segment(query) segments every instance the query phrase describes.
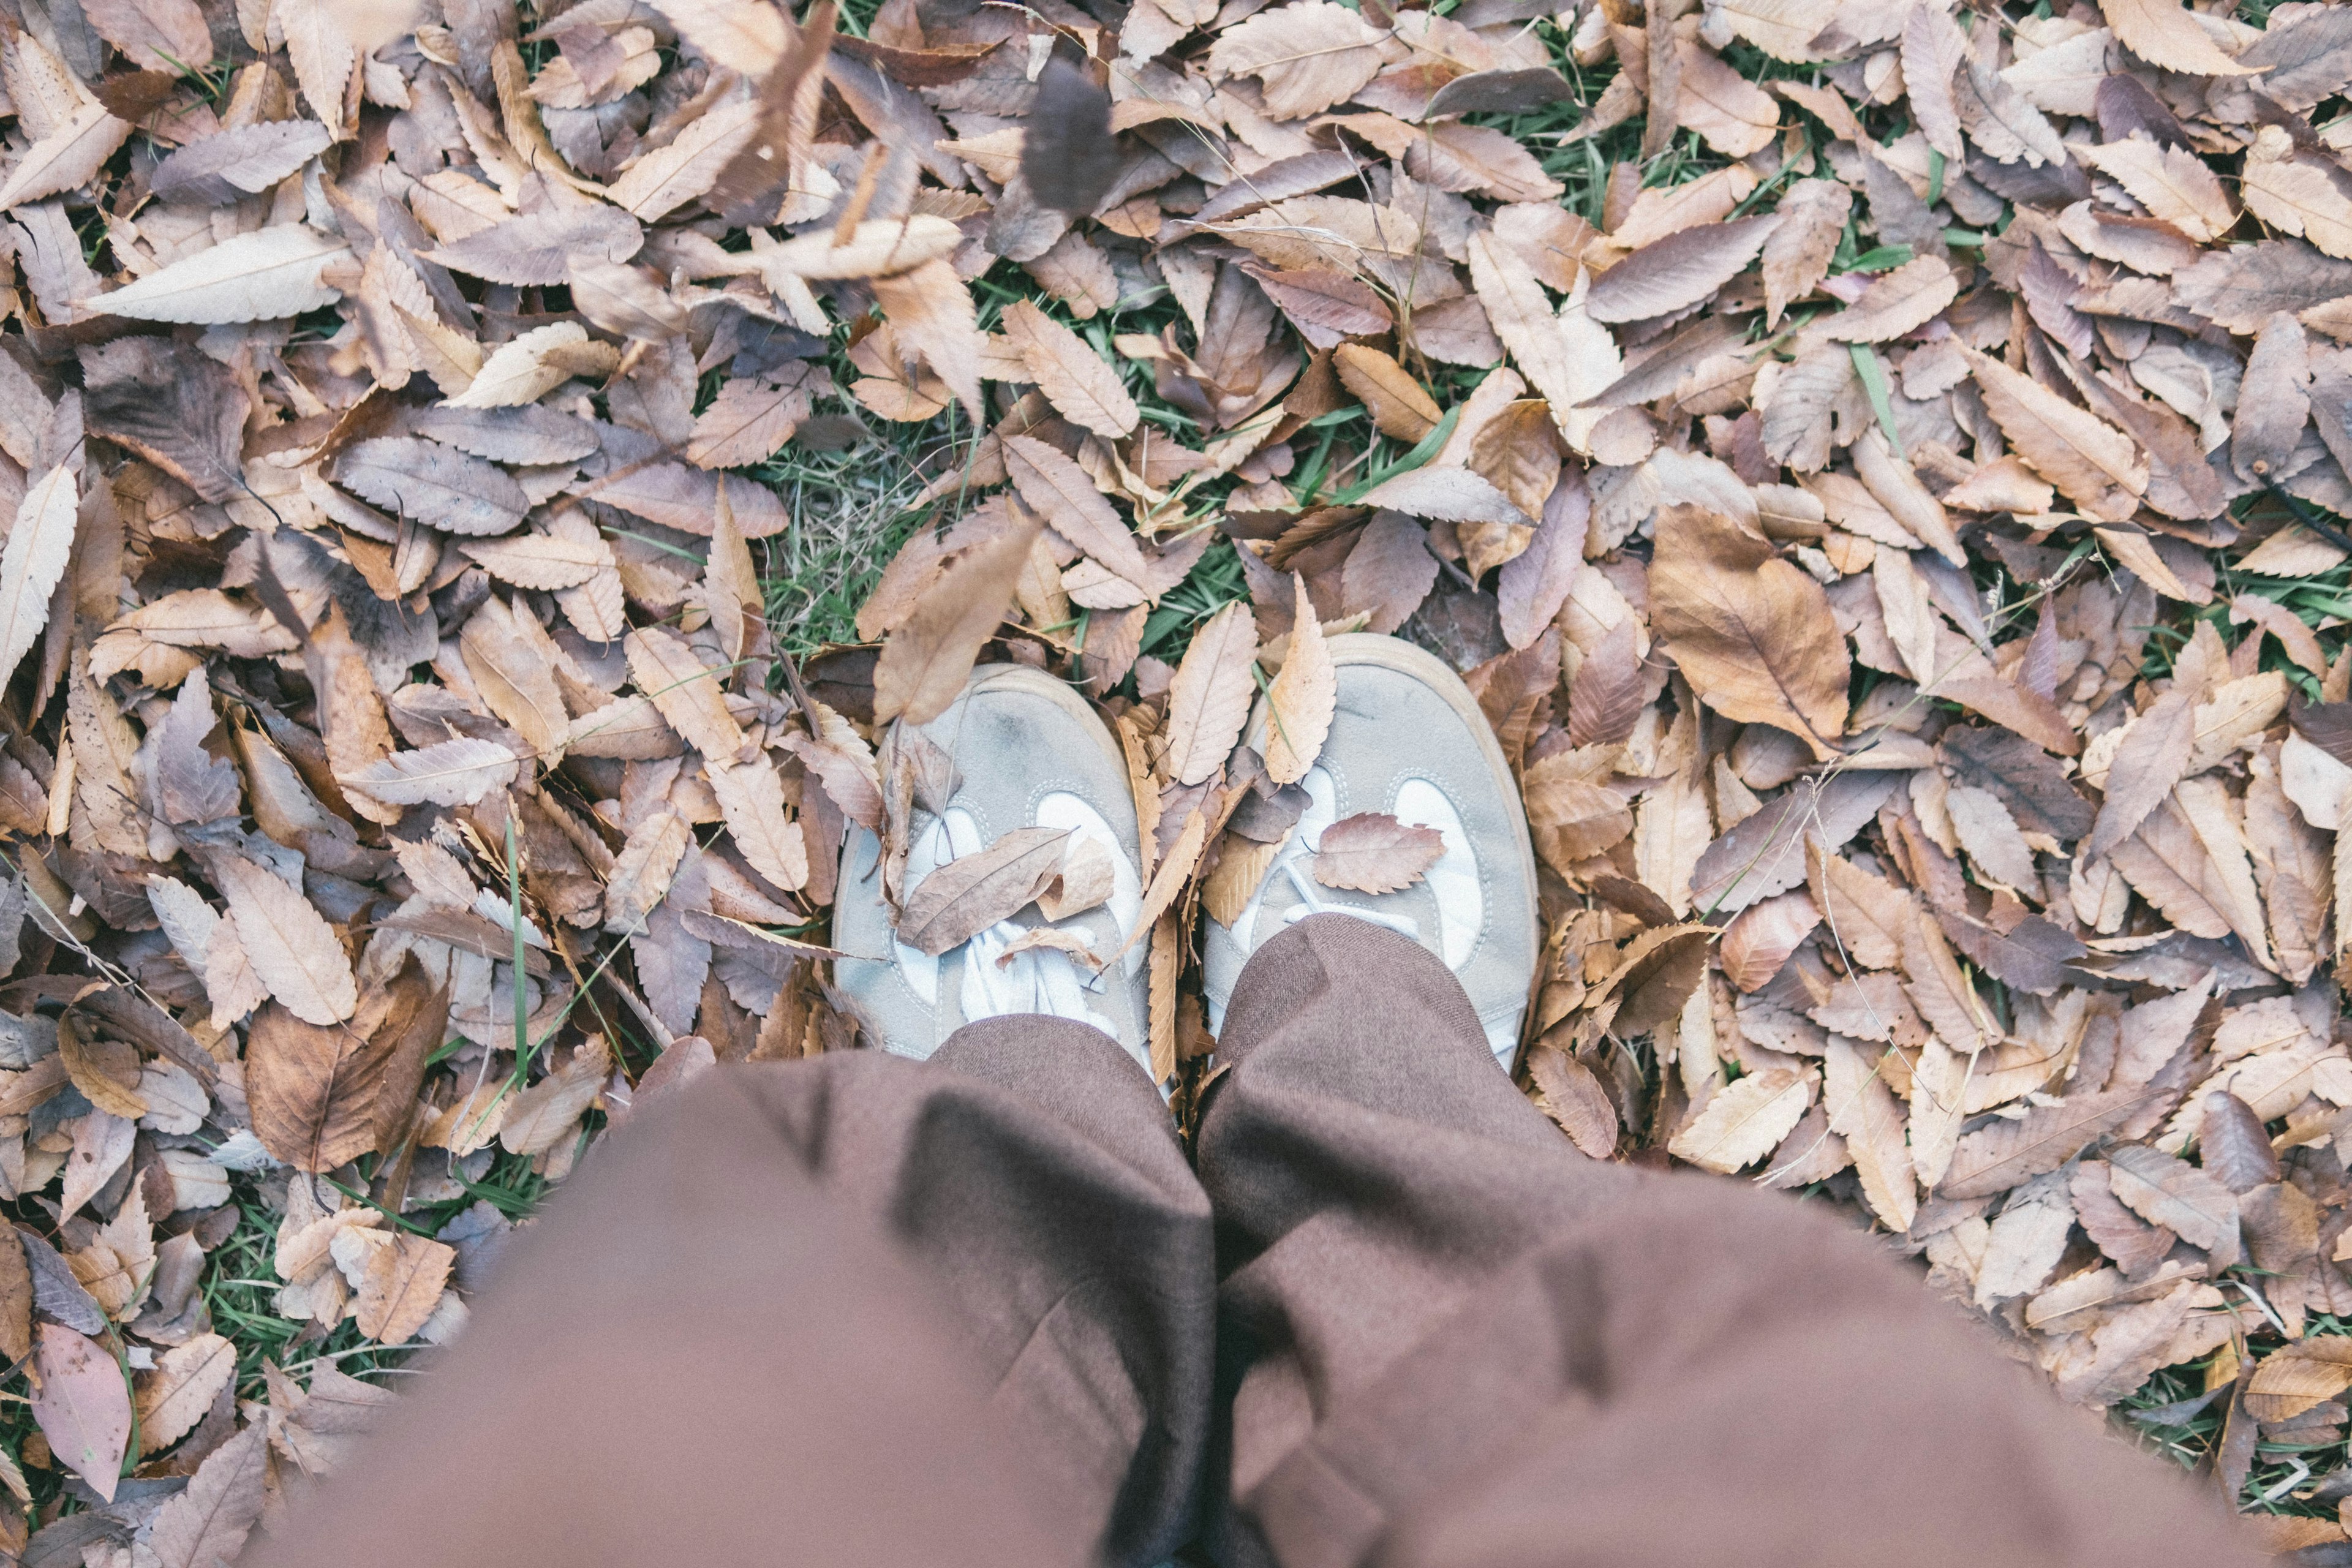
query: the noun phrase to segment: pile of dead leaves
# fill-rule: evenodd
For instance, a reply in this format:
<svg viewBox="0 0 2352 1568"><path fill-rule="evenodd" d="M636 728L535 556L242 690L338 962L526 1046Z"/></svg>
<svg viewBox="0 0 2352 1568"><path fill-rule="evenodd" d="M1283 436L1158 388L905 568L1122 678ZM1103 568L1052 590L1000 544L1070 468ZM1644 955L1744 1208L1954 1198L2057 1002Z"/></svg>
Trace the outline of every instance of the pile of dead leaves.
<svg viewBox="0 0 2352 1568"><path fill-rule="evenodd" d="M1097 698L1124 745L1142 821L1153 1065L1181 1089L1213 1050L1195 1000L1193 914L1236 910L1287 834L1332 705L1327 632L1402 630L1464 668L1518 774L1545 869L1546 951L1523 1071L1580 1147L1811 1187L1890 1231L2082 1403L2114 1405L2168 1366L2200 1385L2144 1415L2210 1448L2231 1494L2310 1514L2336 1499L2276 1472L2342 1457L2352 1339L2309 1331L2352 1310L2352 1076L2336 988L2352 791L2352 543L2331 519L2352 511L2352 9L2134 1L1962 8L1931 0L1465 0L1461 5L908 0L794 16L764 0L0 0L0 237L12 331L0 355L0 1176L23 1246L0 1248L0 1347L25 1373L37 1429L1 1473L58 1549L110 1563L211 1562L380 1397L322 1361L308 1390L213 1324L205 1285L251 1200L275 1232L273 1310L322 1347L437 1341L465 1316L453 1278L505 1223L469 1197L496 1169L560 1178L598 1126L706 1063L851 1047L822 947L844 832L870 827L897 853L944 775L912 734L986 658L1058 672ZM878 424L925 426L929 510L863 605L855 646L794 668L765 620L760 542L792 527L772 465ZM1036 901L1050 921L1101 904L1109 878L1059 839L989 847L985 896L908 911L900 934L935 950ZM1374 814L1331 830L1318 874L1370 891L1410 884L1438 852L1429 830ZM1238 744L1259 689L1278 715L1264 755ZM2332 1518L2304 1517L2281 1540L2342 1539Z"/></svg>

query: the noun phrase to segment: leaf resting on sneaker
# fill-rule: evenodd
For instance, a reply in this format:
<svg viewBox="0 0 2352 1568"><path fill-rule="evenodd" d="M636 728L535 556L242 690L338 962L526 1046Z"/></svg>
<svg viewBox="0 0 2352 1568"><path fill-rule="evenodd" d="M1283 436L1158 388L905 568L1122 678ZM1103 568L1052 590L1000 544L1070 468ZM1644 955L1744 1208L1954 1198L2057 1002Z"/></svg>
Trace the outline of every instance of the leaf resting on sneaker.
<svg viewBox="0 0 2352 1568"><path fill-rule="evenodd" d="M1397 891L1419 880L1444 852L1443 837L1435 828L1404 824L1390 814L1360 813L1335 822L1322 833L1313 867L1314 880L1325 887L1378 894Z"/></svg>
<svg viewBox="0 0 2352 1568"><path fill-rule="evenodd" d="M1030 826L1007 833L983 849L940 867L918 884L907 899L898 924L898 941L936 957L1030 904L1060 872L1071 831Z"/></svg>

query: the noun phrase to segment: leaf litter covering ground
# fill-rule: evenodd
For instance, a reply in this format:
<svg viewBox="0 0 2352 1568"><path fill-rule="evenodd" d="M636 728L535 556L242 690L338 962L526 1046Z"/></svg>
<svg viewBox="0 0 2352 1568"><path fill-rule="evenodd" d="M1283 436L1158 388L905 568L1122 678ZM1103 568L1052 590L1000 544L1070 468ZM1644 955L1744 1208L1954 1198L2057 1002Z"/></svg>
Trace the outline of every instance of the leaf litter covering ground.
<svg viewBox="0 0 2352 1568"><path fill-rule="evenodd" d="M501 1237L598 1131L711 1061L851 1047L822 947L845 824L879 829L894 907L913 814L953 785L949 762L914 735L984 655L1052 668L1096 695L1124 746L1144 825L1152 1058L1185 1108L1212 1049L1190 974L1195 913L1233 914L1288 832L1334 703L1328 633L1400 630L1463 668L1517 771L1543 863L1547 943L1523 1076L1586 1152L1746 1174L1874 1225L2074 1399L2208 1470L2287 1548L2341 1554L2352 1308L2352 1060L2338 1017L2340 831L2352 814L2352 10L2137 0L1950 9L1934 0L1463 0L1459 5L904 0L790 16L763 1L0 0L9 335L0 360L0 679L5 680L0 1172L22 1245L0 1249L6 1547L89 1564L209 1564L336 1458L388 1394L358 1375L454 1333ZM898 911L902 940L938 952L1007 917L1082 964L1111 960L1054 922L1105 899L1108 867L1031 829L940 871ZM1411 885L1439 852L1429 830L1368 814L1327 833L1316 875L1365 891ZM886 474L863 537L820 556L806 500L857 466ZM1277 717L1263 756L1236 743L1262 691ZM856 563L906 539L869 594Z"/></svg>

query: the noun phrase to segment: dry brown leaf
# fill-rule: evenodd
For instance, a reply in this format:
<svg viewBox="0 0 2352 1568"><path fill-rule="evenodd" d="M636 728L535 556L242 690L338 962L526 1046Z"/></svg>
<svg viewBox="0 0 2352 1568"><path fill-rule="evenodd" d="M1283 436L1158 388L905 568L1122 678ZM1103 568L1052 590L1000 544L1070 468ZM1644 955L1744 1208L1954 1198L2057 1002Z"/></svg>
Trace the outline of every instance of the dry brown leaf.
<svg viewBox="0 0 2352 1568"><path fill-rule="evenodd" d="M1382 61L1378 48L1381 37L1355 12L1327 0L1306 0L1262 11L1221 34L1205 59L1209 70L1216 76L1254 75L1263 84L1265 112L1276 119L1289 120L1321 112L1351 96L1380 70Z"/></svg>
<svg viewBox="0 0 2352 1568"><path fill-rule="evenodd" d="M1409 443L1417 442L1435 427L1443 414L1425 390L1390 355L1362 344L1342 343L1333 352L1332 367L1341 382L1368 409L1377 428L1383 434Z"/></svg>
<svg viewBox="0 0 2352 1568"><path fill-rule="evenodd" d="M941 954L1033 902L1060 868L1071 833L1066 829L1033 827L1012 830L982 850L943 864L914 887L899 914L898 941L932 955Z"/></svg>
<svg viewBox="0 0 2352 1568"><path fill-rule="evenodd" d="M151 1452L167 1447L192 1430L236 1376L237 1359L236 1346L218 1333L203 1333L158 1355L154 1370L138 1378L136 1407L142 1446Z"/></svg>
<svg viewBox="0 0 2352 1568"><path fill-rule="evenodd" d="M1395 891L1414 883L1445 851L1442 836L1435 828L1405 824L1387 813L1359 813L1332 823L1318 838L1313 869L1314 879L1322 886L1378 894Z"/></svg>
<svg viewBox="0 0 2352 1568"><path fill-rule="evenodd" d="M1265 750L1265 772L1279 784L1296 784L1314 764L1328 734L1337 704L1336 671L1303 578L1294 574L1294 620L1287 654L1267 693L1268 717Z"/></svg>
<svg viewBox="0 0 2352 1568"><path fill-rule="evenodd" d="M257 1135L274 1156L303 1171L324 1172L387 1143L411 1110L427 1054L441 1044L448 1006L446 992L430 985L420 968L411 963L390 984L370 992L365 1007L348 1023L313 1026L275 1003L256 1014L247 1046L247 1088Z"/></svg>
<svg viewBox="0 0 2352 1568"><path fill-rule="evenodd" d="M1039 528L1032 519L957 554L923 595L911 616L890 634L875 668L875 711L877 721L899 720L922 724L942 713L961 692L982 647L995 633L1012 602L1014 588Z"/></svg>
<svg viewBox="0 0 2352 1568"><path fill-rule="evenodd" d="M1822 331L1832 340L1858 342L1881 342L1906 336L1942 312L1958 297L1958 282L1948 263L1936 256L1922 256L1874 279L1850 308L1827 321Z"/></svg>
<svg viewBox="0 0 2352 1568"><path fill-rule="evenodd" d="M2192 693L2178 690L2167 694L2126 726L2105 774L2108 784L2093 832L2082 851L2087 859L2103 856L2134 834L2147 816L2168 795L2188 769L2193 751L2196 713Z"/></svg>
<svg viewBox="0 0 2352 1568"><path fill-rule="evenodd" d="M1176 784L1198 784L1216 775L1246 724L1255 690L1252 673L1257 651L1256 626L1245 603L1236 602L1217 612L1196 634L1170 687L1161 766Z"/></svg>
<svg viewBox="0 0 2352 1568"><path fill-rule="evenodd" d="M265 988L298 1020L321 1028L352 1017L358 1003L358 990L349 958L333 929L308 899L272 872L242 857L232 854L217 857L208 868L234 915L244 953Z"/></svg>
<svg viewBox="0 0 2352 1568"><path fill-rule="evenodd" d="M1002 325L1045 397L1066 417L1108 440L1125 436L1135 428L1140 416L1114 367L1103 360L1075 332L1048 317L1034 305L1023 300L1007 307L1001 316Z"/></svg>
<svg viewBox="0 0 2352 1568"><path fill-rule="evenodd" d="M1819 757L1832 756L1844 729L1848 667L1845 647L1819 584L1775 554L1769 543L1746 532L1726 517L1682 505L1660 512L1658 557L1651 576L1657 633L1704 701L1727 716L1742 721L1773 724L1800 736Z"/></svg>
<svg viewBox="0 0 2352 1568"><path fill-rule="evenodd" d="M1594 1159L1609 1159L1615 1153L1620 1124L1615 1107L1591 1069L1556 1047L1542 1044L1532 1050L1528 1060L1528 1074L1542 1095L1541 1106L1582 1152Z"/></svg>
<svg viewBox="0 0 2352 1568"><path fill-rule="evenodd" d="M1627 322L1666 314L1703 301L1754 261L1780 220L1775 215L1693 226L1637 250L1595 280L1584 304L1593 321Z"/></svg>
<svg viewBox="0 0 2352 1568"><path fill-rule="evenodd" d="M1985 404L2020 458L2095 517L2110 518L2129 516L2148 481L2147 461L2126 435L1996 360L1964 350Z"/></svg>

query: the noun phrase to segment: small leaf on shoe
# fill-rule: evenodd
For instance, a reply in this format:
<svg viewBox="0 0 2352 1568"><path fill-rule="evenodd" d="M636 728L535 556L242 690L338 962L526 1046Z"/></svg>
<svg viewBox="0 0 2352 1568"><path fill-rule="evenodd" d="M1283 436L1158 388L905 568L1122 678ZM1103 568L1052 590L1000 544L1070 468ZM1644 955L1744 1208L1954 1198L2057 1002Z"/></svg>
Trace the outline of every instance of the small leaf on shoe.
<svg viewBox="0 0 2352 1568"><path fill-rule="evenodd" d="M1435 828L1402 824L1396 816L1381 813L1360 813L1333 823L1321 837L1313 868L1314 879L1321 886L1378 894L1398 890L1417 881L1444 853L1443 837Z"/></svg>

